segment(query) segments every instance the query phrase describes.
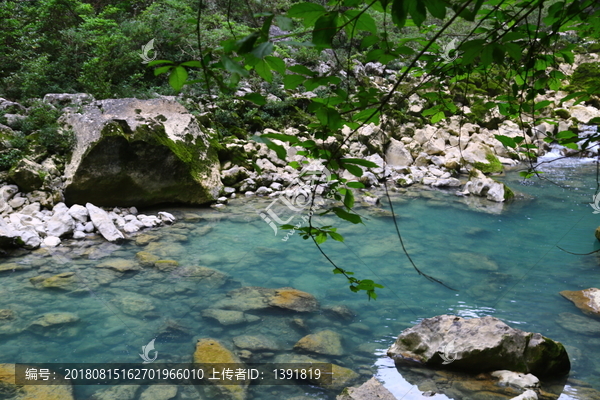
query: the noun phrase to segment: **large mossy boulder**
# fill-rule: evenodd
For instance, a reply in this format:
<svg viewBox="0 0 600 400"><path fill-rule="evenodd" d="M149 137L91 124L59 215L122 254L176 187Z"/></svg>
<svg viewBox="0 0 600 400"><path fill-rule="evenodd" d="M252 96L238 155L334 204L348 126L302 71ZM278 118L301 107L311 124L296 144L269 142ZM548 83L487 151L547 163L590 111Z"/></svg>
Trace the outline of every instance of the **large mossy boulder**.
<svg viewBox="0 0 600 400"><path fill-rule="evenodd" d="M208 203L216 199L222 187L219 174L219 164L216 151L211 147L209 135L201 130L194 117L178 102L162 99L141 100L128 98L97 101L83 108L82 113L68 113L61 120L75 132L76 142L72 157L65 170L66 181L65 196L69 204L84 204L88 202L101 206L146 206L172 203L199 205Z"/></svg>
<svg viewBox="0 0 600 400"><path fill-rule="evenodd" d="M562 344L545 337L538 333L525 332L511 327L500 320L490 316L480 318L466 319L451 315L442 315L427 319L401 333L394 344L389 348L387 354L394 359L396 363L413 362L432 367L443 367L476 373L500 370L507 370L525 373L531 373L538 377L559 376L567 374L570 369L570 362L566 350Z"/></svg>

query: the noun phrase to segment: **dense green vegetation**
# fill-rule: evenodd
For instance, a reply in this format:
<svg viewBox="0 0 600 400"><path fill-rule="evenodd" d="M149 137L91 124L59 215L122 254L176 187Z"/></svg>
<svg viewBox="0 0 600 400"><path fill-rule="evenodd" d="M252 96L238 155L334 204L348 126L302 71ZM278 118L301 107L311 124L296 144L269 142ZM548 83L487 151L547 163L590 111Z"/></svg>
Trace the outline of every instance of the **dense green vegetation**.
<svg viewBox="0 0 600 400"><path fill-rule="evenodd" d="M272 134L257 137L284 159L285 151L274 139L305 147L304 156L324 160L324 167L333 172L331 184L340 203L328 210L344 220L361 224L362 218L353 211L354 201L353 190L364 186L342 178L342 170L361 178L364 168L375 167L371 162L346 157L341 148L350 139L341 135L342 126L351 127L353 136L364 124L382 122L400 124L408 121L433 124L455 115L494 129L502 119L514 119L525 130L542 122L554 123L563 101L596 102L600 86L594 64L582 64L570 81L559 67L561 63L573 64L576 55L597 51L600 32L600 9L594 0L372 0L332 0L328 2L209 0L114 1L46 0L25 1L7 0L0 16L6 22L0 30L0 52L5 60L0 71L0 96L18 100L41 96L49 92L88 92L99 98L132 96L141 97L181 92L197 104L212 104L210 116L203 123L214 128L221 138L244 138L267 127L301 126L305 141L294 135ZM312 218L300 231L320 248L327 239L344 240L332 227L313 227ZM394 83L385 85L360 70L368 62L380 63L385 70L397 71ZM496 136L504 145L533 159L535 145L522 137ZM350 272L334 264L334 272L345 275L354 291L364 290L374 298L375 282L355 279ZM140 49L153 38L156 60L147 65L141 63ZM426 102L420 114L407 112L407 99L415 92ZM578 138L567 130L545 139L573 147ZM568 95L557 104L543 97L547 92L565 90ZM334 136L337 145L325 148L317 142ZM310 98L294 97L294 93L312 92ZM200 105L196 111L200 117L207 110ZM599 139L592 136L587 145ZM495 170L500 165L492 159Z"/></svg>

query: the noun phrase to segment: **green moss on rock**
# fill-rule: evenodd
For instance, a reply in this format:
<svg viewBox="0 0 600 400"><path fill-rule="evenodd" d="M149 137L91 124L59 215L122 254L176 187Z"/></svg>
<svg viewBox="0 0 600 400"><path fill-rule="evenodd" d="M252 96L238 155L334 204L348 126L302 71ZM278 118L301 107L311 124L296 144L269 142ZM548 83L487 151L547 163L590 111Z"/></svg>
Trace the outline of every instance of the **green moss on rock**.
<svg viewBox="0 0 600 400"><path fill-rule="evenodd" d="M99 140L90 145L75 173L71 184L64 191L68 202L82 204L89 200L100 206L127 205L145 206L164 203L205 204L215 199L209 187L203 182L217 161L216 151L206 145L201 136L194 138L190 135L180 140L175 141L168 137L162 124L153 124L139 125L133 132L126 123L111 121L103 128Z"/></svg>
<svg viewBox="0 0 600 400"><path fill-rule="evenodd" d="M495 173L500 173L503 171L503 167L501 163L498 158L494 155L489 152L486 156L486 160L490 163L477 162L473 163L473 166L482 172L486 174Z"/></svg>

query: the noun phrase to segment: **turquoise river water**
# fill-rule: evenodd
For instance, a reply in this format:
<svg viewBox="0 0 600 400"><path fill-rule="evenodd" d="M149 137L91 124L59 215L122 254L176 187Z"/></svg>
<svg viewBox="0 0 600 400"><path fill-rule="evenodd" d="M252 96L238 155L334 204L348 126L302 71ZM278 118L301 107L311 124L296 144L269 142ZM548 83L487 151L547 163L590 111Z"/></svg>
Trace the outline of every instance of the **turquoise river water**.
<svg viewBox="0 0 600 400"><path fill-rule="evenodd" d="M454 292L417 275L403 254L384 200L380 209L359 207L367 222L363 225L353 225L322 217L324 223L335 222L346 239L344 243L329 241L323 246L335 262L354 272L359 279L371 279L386 287L378 291L379 299L368 302L365 294L353 294L311 243L295 235L283 242L284 232L276 234L258 215L272 199L236 199L224 210L170 209L180 219L176 224L149 232L151 244L132 241L118 246L98 241L90 245L74 242L51 251L43 250L1 261L24 267L0 273L0 309L11 309L16 315L9 328L0 331L0 363L141 363L140 349L154 337L159 361L190 362L196 338L213 337L232 347L231 338L244 334L260 334L277 340L280 350L273 353L290 353L294 344L304 335L290 321L300 317L312 332L327 328L342 334L345 354L327 359L364 374L377 374L399 399L422 398L420 393L397 373L385 356L385 351L402 330L425 318L443 314L454 314L465 317L496 316L515 328L541 333L566 345L573 364L571 376L600 390L600 337L582 334L557 321L567 313L584 316L572 303L558 295L561 290L577 290L600 285L600 265L595 255L581 256L564 253L559 247L575 253L587 253L600 247L593 234L600 221L589 204L596 189L596 170L593 164L561 164L547 170L544 177L553 181L534 179L523 185L514 171L501 179L523 196L503 206L484 204L468 206L465 199L450 192L415 189L391 193L403 238L417 266L459 291ZM289 286L313 294L323 307L346 305L356 314L352 322L333 318L328 313L261 312L259 321L225 326L200 314L231 290L243 286L277 288ZM221 287L202 286L174 270L165 273L152 267L121 274L95 265L116 259L135 260L135 254L143 250L185 266L198 265L214 268L231 276L229 282ZM317 399L335 399L335 393L308 386L251 386L249 394L252 399L286 399L301 395ZM75 313L80 320L68 330L50 333L28 329L29 324L45 312ZM76 290L59 290L34 286L29 279L54 275L74 271L79 279ZM75 398L86 399L103 387L76 386ZM200 392L181 387L176 398L210 398Z"/></svg>

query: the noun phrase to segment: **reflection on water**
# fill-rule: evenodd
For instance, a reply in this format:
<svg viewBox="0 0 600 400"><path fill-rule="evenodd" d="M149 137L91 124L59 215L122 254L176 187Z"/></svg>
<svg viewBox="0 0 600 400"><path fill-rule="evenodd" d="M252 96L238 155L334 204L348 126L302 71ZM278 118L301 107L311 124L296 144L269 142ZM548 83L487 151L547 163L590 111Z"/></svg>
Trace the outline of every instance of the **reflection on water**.
<svg viewBox="0 0 600 400"><path fill-rule="evenodd" d="M542 180L521 186L515 173L505 179L509 186L527 196L503 207L499 214L471 210L454 193L412 189L392 194L406 247L420 269L459 291L452 291L418 276L401 251L391 220L385 211L363 208L357 210L367 218L365 225L349 225L325 216L319 219L324 225L335 223L346 239L344 243L326 241L324 248L340 266L354 272L359 279L371 279L384 285L377 301L367 301L366 296L353 294L309 242L295 235L285 242L256 213L270 203L262 199L232 201L225 211L177 209L169 210L179 217L178 224L142 234L127 244L117 245L101 242L73 243L68 247L46 250L6 260L0 265L0 309L12 311L12 317L0 318L0 362L141 362L139 352L154 337L159 362L190 362L196 339L211 336L235 349L232 339L244 335L262 336L277 342L277 349L247 350L251 361L269 362L282 354L293 353L294 343L307 334L328 328L343 335L344 355L316 357L353 369L365 380L375 372L399 398L410 399L422 396L415 386L401 376L382 354L402 330L433 315L452 313L465 317L495 316L522 330L539 332L566 345L573 363L572 378L585 381L600 390L600 338L580 333L565 320L565 313L582 315L571 303L559 296L557 292L597 286L599 270L595 256L574 256L561 251L557 246L576 253L586 253L598 248L593 233L600 221L589 206L596 186L594 165L548 170L544 176L559 182L564 188ZM267 309L247 312L257 319L245 317L226 325L204 311L225 298L227 292L247 285L271 288L292 287L315 295L323 311L308 313ZM255 399L282 399L306 395L312 398L333 399L336 394L312 387L287 386L267 387L251 387ZM343 304L354 312L353 318L326 309ZM76 387L76 398L86 398L99 388ZM188 388L178 393L186 398L210 398Z"/></svg>

